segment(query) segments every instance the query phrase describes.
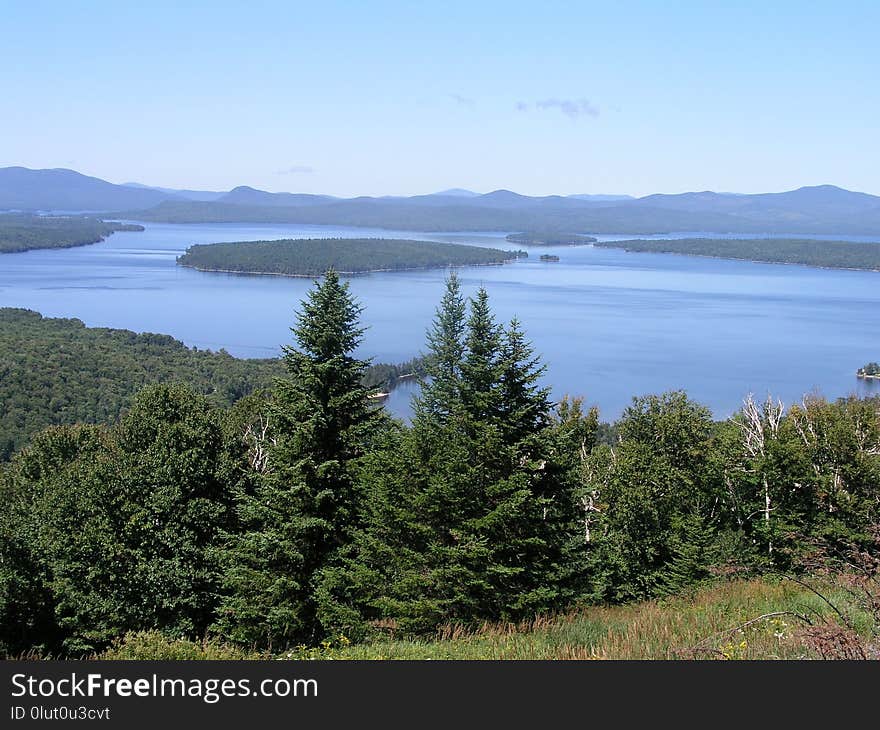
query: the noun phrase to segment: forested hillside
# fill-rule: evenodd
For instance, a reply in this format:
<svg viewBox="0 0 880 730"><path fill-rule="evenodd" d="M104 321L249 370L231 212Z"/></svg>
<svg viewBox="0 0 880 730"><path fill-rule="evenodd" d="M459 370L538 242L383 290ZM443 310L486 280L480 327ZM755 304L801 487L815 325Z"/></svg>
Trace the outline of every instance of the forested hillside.
<svg viewBox="0 0 880 730"><path fill-rule="evenodd" d="M488 248L456 244L394 239L295 239L286 240L204 244L191 246L178 260L179 264L205 271L214 271L297 276L319 276L330 268L342 273L363 273L373 271L416 269L451 266L497 264L517 258L522 253Z"/></svg>
<svg viewBox="0 0 880 730"><path fill-rule="evenodd" d="M497 323L484 288L467 301L452 274L426 339L429 358L411 426L396 422L370 403L366 363L355 356L363 340L359 304L332 270L309 292L292 327L294 342L284 347L283 374L266 397L222 407L254 384L226 368L225 356L190 352L166 338L85 330L94 370L112 389L116 369L140 379L162 351L181 364L189 357L204 369L197 387L152 385L138 393L128 410L112 425L55 427L37 433L0 473L0 651L12 657L27 651L75 656L116 647L116 656L162 658L224 644L228 655L323 656L327 647L376 643L375 654L414 653L404 639L464 636L486 626L505 635L505 646L486 649L515 656L513 624L531 628L550 656L566 655L565 636L590 636L590 626L557 626L547 615L684 594L726 578L775 577L803 587L811 575L822 576L835 592L813 593L815 608L761 580L749 589L759 600L745 601L719 587L717 603L697 608L688 620L709 628L735 615L762 631L764 651L791 657L785 641L795 622L820 655L866 658L880 654L880 400L850 398L831 403L814 396L787 408L777 401L745 399L742 411L722 423L681 391L635 398L619 420L602 434L596 411L573 399L554 404L540 381L544 368L517 321ZM65 364L67 339L42 335L46 342L30 357L4 352L3 367L26 362L37 395L61 404L66 389L82 387ZM689 637L693 657L706 645L681 620L654 610L641 630L667 649L671 633ZM135 339L143 366L120 360L100 343L108 337ZM18 311L5 314L33 339L38 316ZM746 655L747 644L723 644L714 650L729 658ZM225 373L226 392L211 384L214 368ZM616 614L604 612L611 622L603 631L613 640ZM51 327L83 329L67 321Z"/></svg>
<svg viewBox="0 0 880 730"><path fill-rule="evenodd" d="M186 384L193 392L207 395L216 406L228 406L254 391L271 386L284 369L278 359L238 359L225 352L192 349L168 335L147 333L139 334L126 330L86 327L80 320L45 318L35 312L19 309L0 309L0 461L6 460L36 432L50 425L81 423L112 423L131 402L134 395L147 384L176 382ZM399 375L418 370L423 366L417 361L400 365L378 363L365 370L365 385L387 389Z"/></svg>
<svg viewBox="0 0 880 730"><path fill-rule="evenodd" d="M143 226L136 224L124 224L116 222L107 222L93 218L83 217L57 217L16 214L0 214L0 253L13 253L36 249L75 247L99 242L115 231L144 231Z"/></svg>

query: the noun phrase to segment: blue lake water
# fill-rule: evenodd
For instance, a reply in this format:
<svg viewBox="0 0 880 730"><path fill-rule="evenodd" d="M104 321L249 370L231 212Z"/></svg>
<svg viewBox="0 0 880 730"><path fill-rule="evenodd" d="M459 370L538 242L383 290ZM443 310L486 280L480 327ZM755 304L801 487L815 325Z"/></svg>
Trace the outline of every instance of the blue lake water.
<svg viewBox="0 0 880 730"><path fill-rule="evenodd" d="M855 368L880 357L880 273L843 271L583 247L529 247L530 258L503 265L459 269L466 294L485 284L499 319L518 317L547 365L546 381L555 396L576 395L600 407L604 419L615 419L634 395L683 388L722 418L735 411L750 391L761 397L770 392L788 404L813 391L831 397L880 391L876 383L856 380ZM190 345L250 357L274 356L291 338L289 330L298 304L312 284L306 279L203 273L177 266L174 259L193 243L305 237L401 237L522 249L504 241L504 233L436 234L299 225L214 224L208 225L147 224L145 232L116 233L100 245L0 255L0 305L33 309L47 316L77 317L89 325L168 333ZM364 306L364 323L369 327L361 354L385 362L406 361L423 350L425 333L443 290L445 270L377 273L350 278L351 288ZM407 415L412 387L396 389L386 405L397 414ZM542 252L560 256L558 264L538 261ZM605 239L633 236L596 236Z"/></svg>

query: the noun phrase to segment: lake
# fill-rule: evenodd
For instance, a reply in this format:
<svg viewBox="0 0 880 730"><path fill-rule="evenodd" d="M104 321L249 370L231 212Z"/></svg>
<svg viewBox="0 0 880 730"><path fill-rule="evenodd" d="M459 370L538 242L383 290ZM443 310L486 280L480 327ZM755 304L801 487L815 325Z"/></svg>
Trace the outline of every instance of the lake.
<svg viewBox="0 0 880 730"><path fill-rule="evenodd" d="M298 304L312 284L307 279L204 273L177 266L174 259L193 243L308 237L391 237L423 239L529 250L530 258L503 265L459 269L466 294L485 284L499 319L518 317L547 365L546 381L556 398L573 394L599 406L604 420L616 418L634 395L682 388L721 418L738 409L747 393L779 396L787 405L814 391L831 398L854 393L880 393L878 381L857 381L854 370L868 361L880 360L880 273L831 270L584 247L526 247L506 243L503 232L438 234L300 225L212 224L204 225L147 224L144 232L115 233L100 245L0 255L0 306L29 308L54 317L77 317L89 325L166 333L201 349L224 349L240 357L277 356L281 344L291 342L290 328ZM351 289L364 306L363 320L369 328L360 354L385 362L405 362L423 349L425 332L444 288L445 270L373 273L350 278ZM408 416L413 386L408 384L394 391L386 406L398 415ZM559 263L539 262L542 252L559 256ZM717 234L685 232L668 237L713 236ZM634 236L595 236L606 241Z"/></svg>

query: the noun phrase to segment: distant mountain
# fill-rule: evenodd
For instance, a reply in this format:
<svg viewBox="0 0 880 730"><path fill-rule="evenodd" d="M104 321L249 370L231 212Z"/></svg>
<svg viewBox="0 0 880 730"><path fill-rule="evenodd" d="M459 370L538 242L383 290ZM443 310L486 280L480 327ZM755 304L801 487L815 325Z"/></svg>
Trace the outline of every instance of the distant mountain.
<svg viewBox="0 0 880 730"><path fill-rule="evenodd" d="M225 193L145 187L138 184L116 185L69 170L30 170L18 167L0 169L0 209L117 211L106 215L141 220L177 222L268 222L363 226L427 231L480 230L639 234L678 232L818 234L880 236L880 197L827 185L805 187L781 193L737 194L708 191L650 195L639 198L612 195L526 196L504 188L483 194L454 188L429 195L343 198L322 195L267 192L243 185Z"/></svg>
<svg viewBox="0 0 880 730"><path fill-rule="evenodd" d="M880 207L880 197L858 192L853 192L831 185L820 185L779 193L737 195L707 191L674 195L654 194L633 201L634 205L683 211L729 213L751 219L778 222L814 223L819 224L862 214Z"/></svg>
<svg viewBox="0 0 880 730"><path fill-rule="evenodd" d="M273 193L259 190L246 186L239 186L218 198L220 202L237 205L283 207L292 207L324 204L338 199L331 196L321 195L283 193Z"/></svg>
<svg viewBox="0 0 880 730"><path fill-rule="evenodd" d="M465 189L459 188L452 188L431 194L436 196L453 197L461 197L470 198L477 197L481 194Z"/></svg>
<svg viewBox="0 0 880 730"><path fill-rule="evenodd" d="M114 184L67 169L49 169L35 170L22 167L0 168L0 210L44 211L49 210L78 211L96 211L117 209L140 209L152 207L160 203L177 197L156 190L135 188Z"/></svg>
<svg viewBox="0 0 880 730"><path fill-rule="evenodd" d="M124 186L159 191L170 196L183 198L198 201L214 201L227 194L225 191L204 191L184 189L176 189L144 185L136 182L123 183Z"/></svg>
<svg viewBox="0 0 880 730"><path fill-rule="evenodd" d="M595 194L576 194L565 196L570 199L580 200L594 202L612 202L634 200L635 198L629 195L617 195Z"/></svg>

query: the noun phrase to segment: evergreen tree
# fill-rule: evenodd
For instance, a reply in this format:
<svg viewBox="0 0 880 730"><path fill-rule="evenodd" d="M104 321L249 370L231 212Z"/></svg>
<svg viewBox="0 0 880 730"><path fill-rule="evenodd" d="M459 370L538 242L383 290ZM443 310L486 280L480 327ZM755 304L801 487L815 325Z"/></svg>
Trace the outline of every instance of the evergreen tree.
<svg viewBox="0 0 880 730"><path fill-rule="evenodd" d="M403 631L427 631L444 622L474 623L485 620L515 620L562 606L571 595L568 562L576 518L571 471L556 451L547 392L536 384L543 370L515 321L507 333L496 325L484 289L472 299L467 321L456 278L451 277L428 338L433 378L418 399L412 429L403 429L386 448L367 459L363 476L370 488L365 523L345 567L325 574L324 610L344 630L364 631L356 616L368 621L390 621Z"/></svg>
<svg viewBox="0 0 880 730"><path fill-rule="evenodd" d="M268 459L252 493L242 495L239 509L244 531L232 538L227 555L226 589L229 593L223 604L219 626L232 640L278 648L296 641L313 641L322 631L316 620L315 577L349 541L358 519L358 499L354 464L381 417L361 383L368 362L353 357L364 330L357 325L361 309L334 271L329 271L303 302L293 333L300 348L285 346L284 359L289 376L278 382L269 415L271 439L268 445Z"/></svg>
<svg viewBox="0 0 880 730"><path fill-rule="evenodd" d="M488 292L481 286L470 304L470 312L466 325L465 345L461 369L461 386L464 403L468 418L473 422L485 425L496 425L500 414L499 396L501 332L496 323L489 304Z"/></svg>
<svg viewBox="0 0 880 730"><path fill-rule="evenodd" d="M460 283L456 273L452 271L447 279L445 291L427 336L428 353L424 377L420 379L420 395L414 399L414 410L417 421L429 418L442 420L451 416L461 403L461 371L465 348L465 302L461 292Z"/></svg>
<svg viewBox="0 0 880 730"><path fill-rule="evenodd" d="M499 387L500 391L498 416L506 443L518 443L540 430L548 424L551 407L548 388L540 387L539 382L546 369L535 355L532 347L525 337L518 320L514 317L505 333L500 353L499 372Z"/></svg>

